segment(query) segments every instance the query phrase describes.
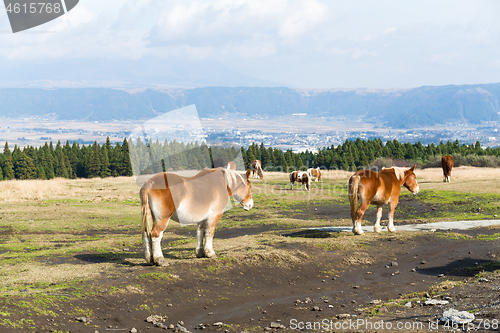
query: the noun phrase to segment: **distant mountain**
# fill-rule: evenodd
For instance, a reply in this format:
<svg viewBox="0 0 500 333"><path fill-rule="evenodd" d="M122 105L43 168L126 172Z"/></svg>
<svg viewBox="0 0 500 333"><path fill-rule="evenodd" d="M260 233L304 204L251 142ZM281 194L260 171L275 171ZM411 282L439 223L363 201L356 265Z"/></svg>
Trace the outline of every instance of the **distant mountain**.
<svg viewBox="0 0 500 333"><path fill-rule="evenodd" d="M149 119L159 114L185 106L195 104L201 117L211 117L232 114L239 114L249 116L284 116L296 113L306 113L311 116L362 116L371 121L379 121L393 128L408 128L455 122L477 124L483 121L500 121L500 83L473 85L426 87L403 90L340 89L334 90L297 90L284 87L209 87L188 89L184 88L173 88L166 90L143 89L126 91L104 88L63 88L50 90L29 88L0 88L0 117L11 117L50 116L57 119L68 120L104 121L134 119Z"/></svg>

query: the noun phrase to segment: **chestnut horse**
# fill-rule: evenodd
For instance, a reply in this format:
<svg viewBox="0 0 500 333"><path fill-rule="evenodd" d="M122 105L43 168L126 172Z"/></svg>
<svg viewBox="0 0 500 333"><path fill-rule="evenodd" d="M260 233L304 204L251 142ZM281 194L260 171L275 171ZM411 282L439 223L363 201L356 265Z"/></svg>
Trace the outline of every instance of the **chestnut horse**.
<svg viewBox="0 0 500 333"><path fill-rule="evenodd" d="M349 180L348 189L351 211L351 216L353 223L353 233L360 235L364 233L361 227L363 215L371 203L377 205L377 217L374 229L375 232L381 232L380 222L382 215L382 205L389 203L389 216L388 229L391 233L395 231L394 222L394 212L399 200L399 196L401 191L401 186L404 186L415 195L419 192L419 187L414 173L415 165L411 169L406 169L395 167L384 169L380 172L376 172L371 170L362 170L355 173ZM358 209L358 199L361 204Z"/></svg>
<svg viewBox="0 0 500 333"><path fill-rule="evenodd" d="M263 171L261 165L261 161L259 160L254 160L251 165L252 172L252 176L256 178L258 177L254 175L257 173L259 178L262 179L263 177Z"/></svg>
<svg viewBox="0 0 500 333"><path fill-rule="evenodd" d="M163 266L167 265L161 249L161 239L170 219L177 221L183 225L197 223L197 234L196 257L215 257L212 242L216 226L231 196L240 203L246 211L253 207L253 200L251 194L251 185L249 180L250 170L246 171L246 177L230 169L219 168L203 170L193 177L184 177L169 173L161 173L152 177L142 186L140 193L142 212L142 232L145 249L145 258L148 263Z"/></svg>
<svg viewBox="0 0 500 333"><path fill-rule="evenodd" d="M451 180L451 173L453 166L453 157L449 155L445 155L447 156L443 156L441 161L441 165L443 172L443 177L444 177L443 181L446 182L450 182Z"/></svg>
<svg viewBox="0 0 500 333"><path fill-rule="evenodd" d="M321 171L319 167L317 168L309 168L307 171L308 174L310 179L315 178L315 182L321 181Z"/></svg>

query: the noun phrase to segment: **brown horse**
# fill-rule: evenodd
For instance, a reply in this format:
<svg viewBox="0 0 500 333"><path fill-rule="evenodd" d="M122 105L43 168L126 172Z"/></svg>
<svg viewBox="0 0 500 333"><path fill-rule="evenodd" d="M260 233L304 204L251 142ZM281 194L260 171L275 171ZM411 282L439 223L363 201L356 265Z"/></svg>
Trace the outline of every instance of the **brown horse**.
<svg viewBox="0 0 500 333"><path fill-rule="evenodd" d="M447 156L443 156L441 161L441 165L443 172L443 177L444 177L443 181L446 182L450 182L451 180L451 173L453 166L453 157L449 155L445 155Z"/></svg>
<svg viewBox="0 0 500 333"><path fill-rule="evenodd" d="M197 257L215 257L212 242L216 226L231 197L240 203L246 211L253 207L253 200L251 194L251 185L249 180L250 170L246 171L246 178L233 170L219 168L203 170L193 177L183 177L169 173L161 173L152 177L142 186L140 193L142 212L142 232L145 249L145 258L148 263L163 266L167 265L161 249L161 239L170 219L177 221L182 225L198 223L196 253Z"/></svg>
<svg viewBox="0 0 500 333"><path fill-rule="evenodd" d="M254 160L251 165L252 172L252 176L256 178L255 173L257 173L259 178L262 179L263 177L263 171L261 165L261 161L259 160Z"/></svg>
<svg viewBox="0 0 500 333"><path fill-rule="evenodd" d="M310 179L315 178L315 182L321 181L321 171L319 167L317 168L309 168L307 171L308 174Z"/></svg>
<svg viewBox="0 0 500 333"><path fill-rule="evenodd" d="M295 182L299 182L302 184L302 188L308 190L309 192L310 188L310 179L307 172L303 171L293 171L289 176L291 186L291 190L293 190L293 186Z"/></svg>
<svg viewBox="0 0 500 333"><path fill-rule="evenodd" d="M395 231L394 222L394 212L399 200L399 196L401 191L401 186L404 186L415 195L419 192L419 187L414 173L415 165L411 168L406 170L402 168L393 167L385 169L379 172L368 170L362 170L355 173L349 180L348 189L351 211L351 216L353 223L353 233L359 235L364 233L361 227L363 215L371 203L377 205L377 219L374 228L375 232L381 232L380 222L382 215L382 205L389 203L389 216L388 229L391 233ZM361 204L358 209L358 199Z"/></svg>

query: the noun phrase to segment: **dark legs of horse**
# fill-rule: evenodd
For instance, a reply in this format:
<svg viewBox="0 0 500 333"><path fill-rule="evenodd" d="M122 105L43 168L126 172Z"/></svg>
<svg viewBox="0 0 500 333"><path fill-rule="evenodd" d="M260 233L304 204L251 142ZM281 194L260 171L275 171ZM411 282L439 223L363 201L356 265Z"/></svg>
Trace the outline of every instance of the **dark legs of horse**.
<svg viewBox="0 0 500 333"><path fill-rule="evenodd" d="M363 202L359 207L356 212L356 219L353 223L353 228L352 230L354 234L360 235L364 233L361 226L362 221L362 217L363 217L365 212L368 208L369 207L369 203Z"/></svg>
<svg viewBox="0 0 500 333"><path fill-rule="evenodd" d="M167 266L168 264L166 260L163 255L161 247L161 241L163 233L167 226L170 218L163 218L156 220L151 233L151 248L153 263L159 266ZM146 259L147 261L149 249L145 243L145 251Z"/></svg>

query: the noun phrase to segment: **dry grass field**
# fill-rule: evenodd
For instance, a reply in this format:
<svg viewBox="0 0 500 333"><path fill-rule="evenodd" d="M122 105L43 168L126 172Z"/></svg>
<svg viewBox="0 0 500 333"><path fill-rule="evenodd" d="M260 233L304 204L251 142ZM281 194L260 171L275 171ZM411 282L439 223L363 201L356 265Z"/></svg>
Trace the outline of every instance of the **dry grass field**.
<svg viewBox="0 0 500 333"><path fill-rule="evenodd" d="M412 266L410 252L426 253L428 262L436 259L436 265L446 267L448 257L442 255L443 248L458 252L453 257L466 256L463 251L479 253L472 259L482 264L488 255L498 252L497 229L487 228L484 236L449 233L368 233L358 237L348 233L305 232L304 227L350 225L346 186L350 173L327 171L320 183L313 182L311 191L291 190L287 174L266 173L263 180L252 179L255 207L247 212L237 206L225 213L216 230L214 247L219 259L197 259L194 253L195 226L181 227L175 222L170 223L163 239L163 251L171 265L167 267L146 266L143 258L140 228L139 186L134 178L121 178L37 181L1 181L0 189L0 332L104 332L109 329L129 330L135 326L139 332L146 332L152 325L144 321L150 314L168 317L166 324L183 321L190 331L200 323L221 321L228 325L220 328L212 326L209 331L261 331L278 318L284 321L290 318L315 318L316 314L308 307L294 305L295 300L309 297L324 308L326 296L333 308L325 308L320 317L331 318L344 312L372 317L369 299L393 299L414 292L426 292L441 282L423 271L418 279L407 274L387 275L386 263L396 259L408 272ZM468 219L494 219L500 211L500 169L460 167L453 170L451 183L443 183L440 169L416 170L421 192L415 197L403 189L396 215L396 224ZM355 272L356 268L389 279L379 285ZM376 210L372 207L365 216L365 224L373 225ZM353 294L353 282L363 286ZM447 272L460 266L454 260ZM82 317L92 320L87 322L76 319Z"/></svg>

